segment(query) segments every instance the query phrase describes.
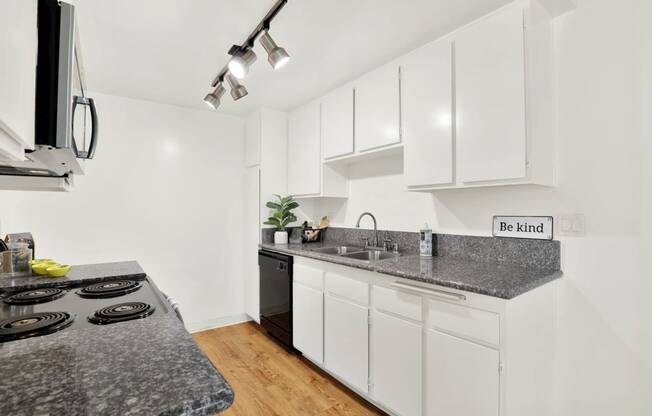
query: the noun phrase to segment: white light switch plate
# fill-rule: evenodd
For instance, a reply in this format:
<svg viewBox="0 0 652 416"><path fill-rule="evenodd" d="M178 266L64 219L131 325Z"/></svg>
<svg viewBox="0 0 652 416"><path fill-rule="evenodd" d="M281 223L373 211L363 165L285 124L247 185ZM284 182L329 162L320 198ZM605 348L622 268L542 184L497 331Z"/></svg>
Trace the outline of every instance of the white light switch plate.
<svg viewBox="0 0 652 416"><path fill-rule="evenodd" d="M575 213L577 214L561 214L556 216L557 222L555 227L557 235L562 236L573 236L575 237L584 236L586 232L585 216L582 214Z"/></svg>

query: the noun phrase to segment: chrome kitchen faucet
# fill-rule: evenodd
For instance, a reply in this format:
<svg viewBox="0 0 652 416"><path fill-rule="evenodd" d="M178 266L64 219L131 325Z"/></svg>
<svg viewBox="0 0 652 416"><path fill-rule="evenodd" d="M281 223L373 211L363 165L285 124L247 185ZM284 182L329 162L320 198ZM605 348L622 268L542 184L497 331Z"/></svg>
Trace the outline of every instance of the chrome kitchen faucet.
<svg viewBox="0 0 652 416"><path fill-rule="evenodd" d="M356 228L360 228L360 223L361 219L365 216L370 216L373 221L375 239L374 243L373 248L379 248L379 243L377 226L377 222L375 216L369 212L363 212L359 217L356 224Z"/></svg>

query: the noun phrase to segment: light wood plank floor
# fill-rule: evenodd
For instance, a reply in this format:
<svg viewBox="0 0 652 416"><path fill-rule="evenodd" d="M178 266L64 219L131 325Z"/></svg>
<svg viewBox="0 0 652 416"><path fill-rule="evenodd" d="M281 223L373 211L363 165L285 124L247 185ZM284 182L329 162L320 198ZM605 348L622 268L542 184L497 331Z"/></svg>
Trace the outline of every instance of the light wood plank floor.
<svg viewBox="0 0 652 416"><path fill-rule="evenodd" d="M274 415L283 416L386 415L361 399L345 387L301 356L290 353L270 338L255 323L246 323L192 334L195 340L235 390L235 402L229 409L221 414L225 416L260 416Z"/></svg>

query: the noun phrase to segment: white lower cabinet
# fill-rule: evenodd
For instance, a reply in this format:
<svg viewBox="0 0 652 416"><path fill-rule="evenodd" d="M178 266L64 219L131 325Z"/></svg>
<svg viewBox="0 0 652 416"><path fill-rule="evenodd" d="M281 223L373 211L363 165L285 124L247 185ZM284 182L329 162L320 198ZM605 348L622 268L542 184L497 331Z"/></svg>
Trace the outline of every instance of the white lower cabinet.
<svg viewBox="0 0 652 416"><path fill-rule="evenodd" d="M293 285L293 343L296 348L301 351L310 358L319 363L323 363L323 338L324 334L323 319L323 308L324 306L323 293L318 290L296 282Z"/></svg>
<svg viewBox="0 0 652 416"><path fill-rule="evenodd" d="M356 390L363 397L394 416L549 416L552 412L552 354L554 343L554 323L555 285L550 283L509 300L399 279L395 277L301 257L294 257L294 342L296 347L325 370ZM323 363L320 358L323 344Z"/></svg>
<svg viewBox="0 0 652 416"><path fill-rule="evenodd" d="M368 308L326 293L325 298L325 324L324 333L325 355L325 368L361 392L368 392L368 377L369 371L368 367L369 349L368 324Z"/></svg>
<svg viewBox="0 0 652 416"><path fill-rule="evenodd" d="M422 384L422 325L418 324L378 311L373 311L371 329L372 337L372 396L380 403L398 414L406 416L417 416L422 414L421 398Z"/></svg>
<svg viewBox="0 0 652 416"><path fill-rule="evenodd" d="M429 329L427 333L426 362L426 416L452 415L475 416L500 416L500 392L499 351L456 337L435 330Z"/></svg>

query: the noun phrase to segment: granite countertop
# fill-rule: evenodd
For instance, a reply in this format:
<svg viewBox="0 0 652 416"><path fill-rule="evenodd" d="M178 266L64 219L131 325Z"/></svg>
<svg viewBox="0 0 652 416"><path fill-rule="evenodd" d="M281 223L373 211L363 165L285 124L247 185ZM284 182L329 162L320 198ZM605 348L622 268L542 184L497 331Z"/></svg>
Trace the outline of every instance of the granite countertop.
<svg viewBox="0 0 652 416"><path fill-rule="evenodd" d="M38 287L52 287L64 285L82 283L89 284L107 280L113 280L121 278L144 278L146 274L137 261L126 261L122 262L103 263L82 265L73 265L67 276L56 278L36 275L17 277L0 277L0 290L26 290Z"/></svg>
<svg viewBox="0 0 652 416"><path fill-rule="evenodd" d="M367 270L408 279L505 299L510 299L558 278L563 274L559 269L549 268L527 267L515 264L474 260L469 258L448 256L424 258L413 254L403 255L399 257L372 262L368 262L315 252L315 248L330 246L334 244L321 243L277 245L264 243L259 246L264 249L281 253L306 257Z"/></svg>
<svg viewBox="0 0 652 416"><path fill-rule="evenodd" d="M232 388L199 348L171 308L168 313L156 315L140 320L135 320L109 325L67 329L50 335L0 343L0 366L3 375L0 379L0 415L67 415L210 415L228 408L235 398ZM68 277L68 283L91 282L137 275L143 271L135 261L100 265L76 266L77 272ZM29 278L15 278L28 280L28 287L49 286L52 282ZM9 284L12 290L18 286Z"/></svg>

